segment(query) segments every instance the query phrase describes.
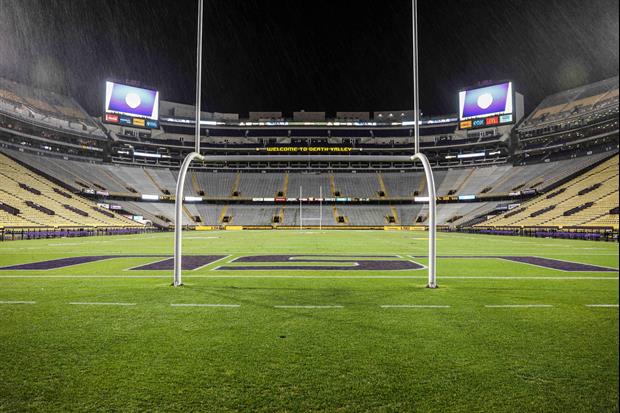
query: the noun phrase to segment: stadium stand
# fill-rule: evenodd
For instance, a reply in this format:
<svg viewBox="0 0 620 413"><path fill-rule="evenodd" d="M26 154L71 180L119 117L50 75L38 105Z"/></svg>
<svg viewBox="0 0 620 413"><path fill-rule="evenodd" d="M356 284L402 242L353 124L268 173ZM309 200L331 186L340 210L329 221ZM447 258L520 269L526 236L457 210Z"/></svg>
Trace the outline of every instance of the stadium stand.
<svg viewBox="0 0 620 413"><path fill-rule="evenodd" d="M532 113L523 123L523 127L546 124L577 117L583 118L583 114L609 106L617 105L618 101L618 95L619 79L617 76L612 78L552 95L544 99Z"/></svg>
<svg viewBox="0 0 620 413"><path fill-rule="evenodd" d="M226 172L212 173L194 169L188 175L185 188L187 195L204 196L211 198L232 198L235 191L241 198L268 197L279 196L278 192L297 197L301 185L304 197L319 197L319 187L323 188L323 196L334 195L338 191L342 197L365 198L413 198L415 191L419 196L426 193L424 173L420 172L409 172L405 173L391 172L350 174L342 173L287 174L275 173L236 173ZM502 194L525 188L541 190L605 158L610 153L601 153L585 157L523 166L502 165L472 168L437 169L434 173L438 196L491 193ZM137 167L73 161L50 157L43 164L38 156L22 152L4 149L5 153L66 184L78 191L87 188L118 193L163 194L175 194L177 171L165 168ZM379 192L384 192L385 196L381 197Z"/></svg>
<svg viewBox="0 0 620 413"><path fill-rule="evenodd" d="M428 118L422 123L422 148L432 161L438 200L437 222L443 229L503 231L507 228L614 228L618 227L617 177L618 127L618 77L549 96L515 127L459 131L454 116ZM429 211L422 197L427 195L426 180L420 166L402 160L412 152L412 131L409 127L375 126L332 128L317 126L271 128L261 124L248 127L233 116L233 124L206 129L203 152L223 159L204 161L188 171L184 195L203 198L201 202L184 203L182 225L192 227L207 226L290 227L303 226L317 226L320 212L317 200L308 199L301 212L297 198L324 198L321 224L330 227L427 226ZM160 229L174 226L174 199L179 163L192 148L191 124L162 121L162 128L151 131L122 128L111 130L86 114L74 99L0 79L0 152L4 153L0 178L7 183L0 188L0 223L6 227L141 227L136 222L95 205L113 203L124 215L142 217ZM326 156L298 155L297 149L318 147Z"/></svg>
<svg viewBox="0 0 620 413"><path fill-rule="evenodd" d="M21 118L56 129L73 131L97 139L106 139L106 136L88 114L72 98L55 93L38 89L2 78L0 78L0 110L17 115Z"/></svg>
<svg viewBox="0 0 620 413"><path fill-rule="evenodd" d="M547 195L543 195L523 204L517 213L511 211L490 219L476 226L480 227L509 227L513 226L528 227L566 227L611 226L618 230L618 214L612 214L613 209L618 207L618 157L617 155L565 184L555 191Z"/></svg>
<svg viewBox="0 0 620 413"><path fill-rule="evenodd" d="M9 227L141 227L142 225L120 215L109 212L105 214L100 211L95 204L76 195L70 194L54 184L35 174L4 155L0 154L0 176L2 183L0 190L0 201L4 206L0 222L0 226L4 228Z"/></svg>

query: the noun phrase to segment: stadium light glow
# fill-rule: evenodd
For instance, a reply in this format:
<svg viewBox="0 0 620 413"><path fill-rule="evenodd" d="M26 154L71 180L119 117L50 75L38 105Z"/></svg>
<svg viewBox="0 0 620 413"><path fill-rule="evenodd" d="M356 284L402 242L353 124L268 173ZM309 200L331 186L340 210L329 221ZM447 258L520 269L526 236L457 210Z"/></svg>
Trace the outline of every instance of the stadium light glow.
<svg viewBox="0 0 620 413"><path fill-rule="evenodd" d="M184 199L185 202L199 202L203 201L203 198L201 197L189 196L185 196Z"/></svg>
<svg viewBox="0 0 620 413"><path fill-rule="evenodd" d="M162 157L162 155L158 154L148 153L135 151L134 150L133 155L136 156L151 158L158 158L158 159Z"/></svg>
<svg viewBox="0 0 620 413"><path fill-rule="evenodd" d="M458 155L458 158L461 159L467 159L479 157L484 157L486 154L483 152L478 152L480 153L461 154Z"/></svg>

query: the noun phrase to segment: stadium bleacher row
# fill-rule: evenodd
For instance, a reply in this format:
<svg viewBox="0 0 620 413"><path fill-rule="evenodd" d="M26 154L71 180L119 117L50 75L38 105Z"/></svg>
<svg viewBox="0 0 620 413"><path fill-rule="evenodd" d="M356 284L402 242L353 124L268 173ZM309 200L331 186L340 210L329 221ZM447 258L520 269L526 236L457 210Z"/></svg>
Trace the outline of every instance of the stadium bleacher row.
<svg viewBox="0 0 620 413"><path fill-rule="evenodd" d="M254 198L259 197L298 196L301 187L303 197L319 197L321 189L323 196L336 196L356 198L409 198L426 195L426 183L423 172L329 173L293 173L209 172L198 170L190 170L187 176L185 190L186 195L204 196L208 198ZM39 156L11 150L3 149L6 154L64 183L78 191L89 189L124 194L142 194L165 195L174 194L178 171L165 168L153 168L82 162L49 157L42 163ZM524 189L543 189L607 157L608 152L581 158L523 166L501 165L473 168L438 169L434 171L437 196L457 195L504 194Z"/></svg>
<svg viewBox="0 0 620 413"><path fill-rule="evenodd" d="M13 114L32 122L36 122L54 129L73 131L99 139L105 139L106 135L96 124L90 116L72 98L48 91L35 88L0 77L0 110Z"/></svg>
<svg viewBox="0 0 620 413"><path fill-rule="evenodd" d="M542 195L521 205L519 209L499 215L477 225L477 227L549 227L609 226L618 229L618 154L603 163L593 168L562 186L557 190L546 195Z"/></svg>
<svg viewBox="0 0 620 413"><path fill-rule="evenodd" d="M523 123L520 129L525 129L533 127L538 127L545 124L556 123L571 118L584 117L584 114L610 106L618 106L619 86L619 78L618 76L601 81L551 95L544 99Z"/></svg>
<svg viewBox="0 0 620 413"><path fill-rule="evenodd" d="M324 226L375 226L398 225L410 226L428 224L428 209L421 204L387 205L341 205L323 204L322 209L318 204L304 205L300 213L299 205L258 205L194 204L185 204L183 216L183 225L218 225L269 226L273 224L280 226L300 226L303 217L303 225L318 226L320 217ZM480 214L492 211L498 202L479 202L477 203L443 204L438 205L438 225L451 225L471 219ZM157 224L165 227L174 223L174 204L124 201L117 201L125 210L132 211ZM279 217L278 222L274 222L274 217ZM455 218L459 218L451 222L447 222Z"/></svg>
<svg viewBox="0 0 620 413"><path fill-rule="evenodd" d="M244 173L214 173L192 170L186 181L186 194L216 198L221 202L215 204L202 204L185 203L184 208L183 225L270 225L297 226L302 222L298 206L260 205L245 205L234 203L222 203L226 198L232 201L260 197L298 197L301 189L303 197L319 197L321 190L323 195L382 200L391 199L411 199L426 195L426 183L422 173L360 173L356 174ZM178 171L161 168L147 168L108 164L97 164L51 158L42 163L39 156L5 149L7 154L78 191L86 189L122 194L142 194L169 195L174 193ZM610 154L599 154L576 159L525 166L497 165L485 167L437 170L435 176L438 196L477 194L503 194L524 189L542 190L603 159ZM400 204L391 205L323 205L322 225L339 226L425 225L428 220L428 207L424 204ZM479 216L493 212L499 201L438 204L438 225L456 227ZM161 202L117 201L129 214L142 216L161 227L174 226L174 204ZM51 208L56 214L47 220L51 226L72 225L102 225L95 219L83 216L77 206L62 207L62 212L73 218L68 220L57 214L59 208ZM318 224L319 208L315 203L303 207L304 223L309 225ZM32 189L39 191L27 182L14 181L17 188L32 197ZM521 215L513 216L511 220L497 224L491 219L484 226L509 225L520 222ZM40 215L38 220L21 221L13 218L10 225L22 226L45 221ZM65 192L55 186L47 192L66 201ZM584 210L564 219L571 222L589 211ZM5 156L5 164L22 167ZM591 212L600 210L600 203L587 209ZM603 225L608 221L602 217L594 222ZM592 190L593 197L605 189ZM45 212L32 208L32 214ZM613 197L609 196L604 200L613 203ZM103 215L95 210L95 216Z"/></svg>
<svg viewBox="0 0 620 413"><path fill-rule="evenodd" d="M60 187L40 176L35 174L21 165L4 155L0 153L0 179L2 183L0 190L0 221L0 227L141 227L142 225L123 216L99 209L95 203L77 195L69 194Z"/></svg>

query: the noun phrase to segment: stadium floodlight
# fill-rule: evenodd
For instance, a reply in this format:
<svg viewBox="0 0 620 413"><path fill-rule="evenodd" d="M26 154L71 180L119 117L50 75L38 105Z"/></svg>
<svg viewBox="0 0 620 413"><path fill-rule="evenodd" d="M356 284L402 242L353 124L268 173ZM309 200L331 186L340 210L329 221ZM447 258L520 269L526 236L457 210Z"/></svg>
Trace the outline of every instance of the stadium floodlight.
<svg viewBox="0 0 620 413"><path fill-rule="evenodd" d="M173 285L177 287L182 285L182 207L186 173L193 159L204 160L204 157L200 154L201 144L200 134L201 118L201 82L202 60L202 44L203 22L203 0L198 0L197 31L197 56L196 79L195 145L195 150L186 157L182 165L177 181L175 196L175 227L174 250L174 274Z"/></svg>
<svg viewBox="0 0 620 413"><path fill-rule="evenodd" d="M430 163L425 155L420 152L419 131L420 122L419 99L418 55L418 49L417 0L412 0L413 65L414 110L414 141L415 153L411 158L412 161L419 160L423 165L427 183L429 201L429 251L428 280L427 288L437 288L436 275L436 196L434 180L432 169Z"/></svg>

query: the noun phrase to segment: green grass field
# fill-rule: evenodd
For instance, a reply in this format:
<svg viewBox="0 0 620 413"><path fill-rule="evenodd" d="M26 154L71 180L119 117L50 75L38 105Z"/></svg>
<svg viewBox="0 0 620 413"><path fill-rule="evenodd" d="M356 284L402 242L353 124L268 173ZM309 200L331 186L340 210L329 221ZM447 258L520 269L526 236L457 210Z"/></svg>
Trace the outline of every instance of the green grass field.
<svg viewBox="0 0 620 413"><path fill-rule="evenodd" d="M216 270L239 257L272 254L374 256L365 260L426 263L426 233L366 231L232 231L185 233L184 255L225 255L223 259L184 274L184 287L171 288L172 270L129 270L164 258L120 258L46 270L0 270L0 411L109 411L410 412L618 412L618 244L593 242L439 233L438 255L479 257L438 259L438 290L425 289L426 270L344 270L348 262L328 263L341 269L312 269L330 257L315 257L306 262L276 264L303 266L309 269ZM0 243L0 267L84 255L172 254L172 233L145 235L24 241ZM535 256L612 268L616 271L566 271L482 256ZM251 264L235 261L228 266L246 266Z"/></svg>

